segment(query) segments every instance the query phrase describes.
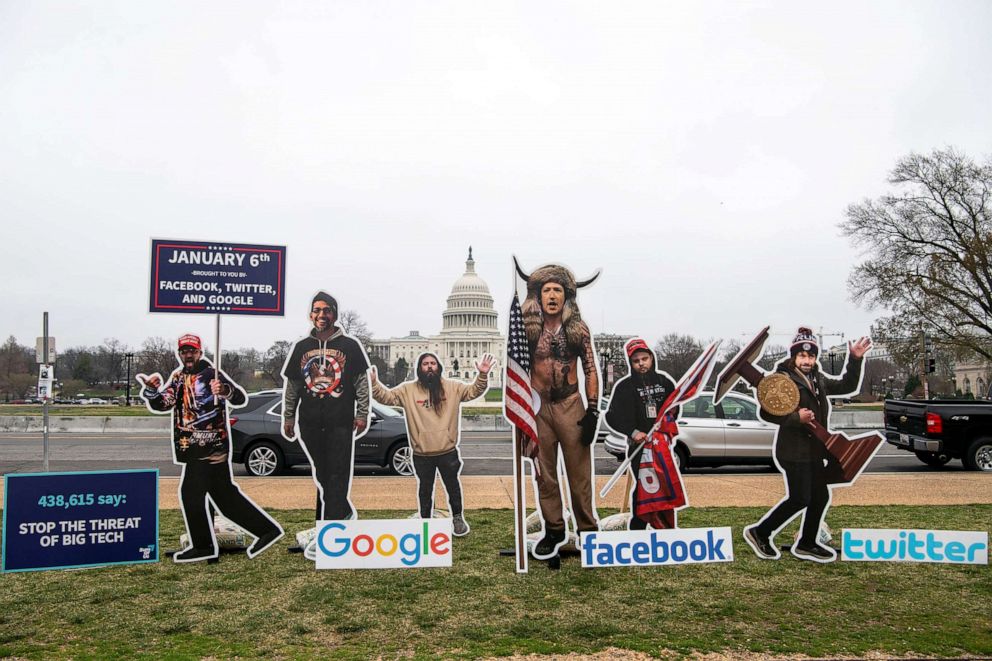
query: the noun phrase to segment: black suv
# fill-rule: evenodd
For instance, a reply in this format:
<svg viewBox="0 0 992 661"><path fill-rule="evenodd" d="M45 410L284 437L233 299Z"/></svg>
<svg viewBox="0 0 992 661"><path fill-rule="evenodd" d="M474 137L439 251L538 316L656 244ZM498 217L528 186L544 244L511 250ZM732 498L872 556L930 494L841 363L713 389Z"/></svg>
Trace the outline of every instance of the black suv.
<svg viewBox="0 0 992 661"><path fill-rule="evenodd" d="M231 420L233 463L244 463L247 472L254 476L269 476L278 474L291 465L310 464L299 440L291 443L282 436L282 390L271 390L250 394L245 406L232 410ZM369 431L356 442L354 463L387 467L398 475L413 475L412 453L407 440L407 431L403 415L390 408L373 402Z"/></svg>

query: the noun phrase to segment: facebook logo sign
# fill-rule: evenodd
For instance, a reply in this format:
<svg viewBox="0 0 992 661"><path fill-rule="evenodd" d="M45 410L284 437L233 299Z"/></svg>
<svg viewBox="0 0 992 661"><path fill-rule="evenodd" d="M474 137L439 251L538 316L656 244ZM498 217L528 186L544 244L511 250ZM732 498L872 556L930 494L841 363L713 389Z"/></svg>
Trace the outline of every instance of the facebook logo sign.
<svg viewBox="0 0 992 661"><path fill-rule="evenodd" d="M969 564L988 564L988 532L906 530L890 529L843 529L842 534L842 559L846 561L882 561Z"/></svg>
<svg viewBox="0 0 992 661"><path fill-rule="evenodd" d="M733 561L733 547L730 527L716 528L593 532L583 532L579 541L583 568L601 567L667 565Z"/></svg>

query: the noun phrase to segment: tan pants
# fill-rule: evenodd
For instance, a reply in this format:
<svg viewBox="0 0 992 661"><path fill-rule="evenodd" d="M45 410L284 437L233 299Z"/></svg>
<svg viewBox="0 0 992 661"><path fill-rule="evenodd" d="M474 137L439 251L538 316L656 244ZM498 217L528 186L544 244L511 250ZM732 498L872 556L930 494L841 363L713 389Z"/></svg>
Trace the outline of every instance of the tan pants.
<svg viewBox="0 0 992 661"><path fill-rule="evenodd" d="M592 463L592 448L581 442L581 428L578 424L585 412L580 393L576 393L559 402L551 403L542 397L540 410L537 417L537 430L539 438L539 449L538 458L541 474L538 480L539 504L547 530L563 531L566 527L563 515L562 496L558 480L557 458L559 445L562 451L572 504L572 508L578 528L577 532L598 530L592 499L591 467Z"/></svg>

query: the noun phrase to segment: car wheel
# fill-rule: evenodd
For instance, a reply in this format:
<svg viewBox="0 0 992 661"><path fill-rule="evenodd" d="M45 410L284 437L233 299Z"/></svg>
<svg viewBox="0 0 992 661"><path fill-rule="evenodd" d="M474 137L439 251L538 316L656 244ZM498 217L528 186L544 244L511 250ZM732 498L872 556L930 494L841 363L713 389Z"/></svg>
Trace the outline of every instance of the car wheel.
<svg viewBox="0 0 992 661"><path fill-rule="evenodd" d="M674 457L677 468L680 474L685 472L688 467L688 454L683 445L676 445L674 452Z"/></svg>
<svg viewBox="0 0 992 661"><path fill-rule="evenodd" d="M917 458L922 462L931 467L941 467L948 463L951 459L950 455L945 453L922 451L915 451Z"/></svg>
<svg viewBox="0 0 992 661"><path fill-rule="evenodd" d="M963 459L965 466L971 470L988 471L992 471L992 437L984 437L973 442L969 447Z"/></svg>
<svg viewBox="0 0 992 661"><path fill-rule="evenodd" d="M410 476L414 475L413 458L412 450L407 441L402 441L391 449L387 462L387 466L395 473L402 476Z"/></svg>
<svg viewBox="0 0 992 661"><path fill-rule="evenodd" d="M275 475L283 471L284 461L281 451L273 442L263 441L252 446L245 456L244 466L250 475L264 477Z"/></svg>

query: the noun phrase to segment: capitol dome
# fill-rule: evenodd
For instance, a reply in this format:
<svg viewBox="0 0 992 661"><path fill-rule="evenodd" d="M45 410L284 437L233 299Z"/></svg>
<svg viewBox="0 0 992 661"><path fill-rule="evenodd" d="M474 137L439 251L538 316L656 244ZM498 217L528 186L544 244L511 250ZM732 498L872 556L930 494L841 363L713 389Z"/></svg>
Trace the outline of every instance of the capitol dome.
<svg viewBox="0 0 992 661"><path fill-rule="evenodd" d="M447 299L447 304L443 314L442 334L454 331L470 331L475 330L490 331L497 330L497 313L494 309L494 302L487 284L475 271L475 264L470 246L464 274L456 280Z"/></svg>

